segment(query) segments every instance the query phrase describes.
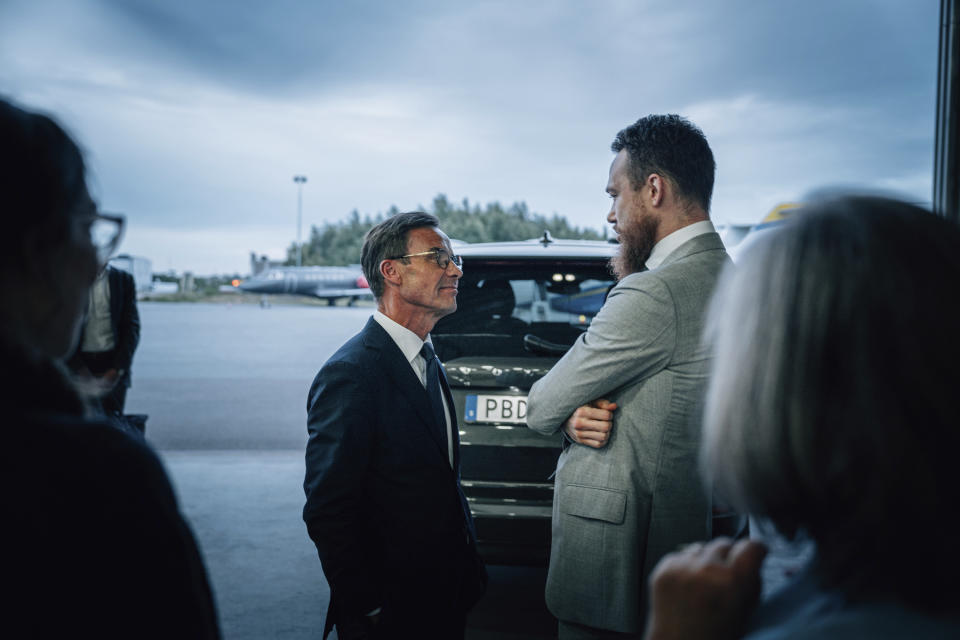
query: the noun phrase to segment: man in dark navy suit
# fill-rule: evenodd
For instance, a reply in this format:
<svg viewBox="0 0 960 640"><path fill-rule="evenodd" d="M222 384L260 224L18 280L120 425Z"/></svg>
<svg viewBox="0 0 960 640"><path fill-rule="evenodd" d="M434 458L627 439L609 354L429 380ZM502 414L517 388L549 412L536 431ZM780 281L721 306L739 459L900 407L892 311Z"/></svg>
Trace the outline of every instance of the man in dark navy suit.
<svg viewBox="0 0 960 640"><path fill-rule="evenodd" d="M459 481L459 442L456 413L443 369L434 355L429 333L439 319L455 311L462 263L432 214L415 212L398 214L372 228L365 238L361 258L364 274L377 301L377 310L363 329L336 352L318 373L309 392L304 518L332 592L324 638L335 624L340 638L415 638L449 640L463 637L466 614L486 588L486 574L477 552L472 518Z"/></svg>

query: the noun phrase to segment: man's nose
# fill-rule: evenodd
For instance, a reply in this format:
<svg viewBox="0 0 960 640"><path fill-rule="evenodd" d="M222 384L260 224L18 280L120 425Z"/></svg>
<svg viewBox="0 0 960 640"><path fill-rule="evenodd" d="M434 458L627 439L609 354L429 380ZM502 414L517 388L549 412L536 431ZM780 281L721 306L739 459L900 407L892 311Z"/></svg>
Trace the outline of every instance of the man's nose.
<svg viewBox="0 0 960 640"><path fill-rule="evenodd" d="M448 275L450 272L450 267L454 267L454 272L451 277L459 278L458 279L462 277L463 273L462 267L458 267L452 260L448 263L446 271Z"/></svg>

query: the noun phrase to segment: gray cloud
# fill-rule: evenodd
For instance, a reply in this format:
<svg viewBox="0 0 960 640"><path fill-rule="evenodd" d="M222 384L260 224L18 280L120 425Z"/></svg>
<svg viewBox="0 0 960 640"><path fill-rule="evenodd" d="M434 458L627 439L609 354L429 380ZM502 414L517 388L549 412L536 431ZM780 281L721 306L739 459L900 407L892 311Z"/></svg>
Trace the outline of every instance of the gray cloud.
<svg viewBox="0 0 960 640"><path fill-rule="evenodd" d="M804 3L609 0L594 2L306 2L98 0L6 0L0 4L0 93L57 113L87 146L105 207L127 210L140 226L169 243L173 261L201 261L204 257L176 251L175 234L213 236L219 228L230 242L260 238L271 248L292 237L293 173L308 173L304 211L307 224L341 219L353 208L368 213L427 204L436 193L483 202L525 200L533 211L564 214L579 225L603 226L603 192L613 133L650 112L686 112L703 127L717 153L719 168L714 210L717 219L755 220L779 200L795 198L818 185L841 182L897 188L921 200L928 198L932 145L938 1L814 0ZM151 244L132 223L128 243L138 250ZM241 267L251 246L224 247Z"/></svg>

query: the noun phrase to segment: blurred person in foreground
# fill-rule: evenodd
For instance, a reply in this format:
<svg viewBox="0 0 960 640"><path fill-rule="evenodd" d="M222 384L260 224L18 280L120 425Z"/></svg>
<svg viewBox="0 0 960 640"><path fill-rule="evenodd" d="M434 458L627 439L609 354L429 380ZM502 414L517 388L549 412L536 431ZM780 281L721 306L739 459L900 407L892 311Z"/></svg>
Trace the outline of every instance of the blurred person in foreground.
<svg viewBox="0 0 960 640"><path fill-rule="evenodd" d="M119 238L123 219L99 215L87 190L84 162L79 148L52 119L0 102L0 214L8 248L0 256L0 403L4 409L3 445L0 461L3 477L2 583L4 596L0 633L6 637L55 638L219 638L218 625L208 580L194 538L180 513L169 480L154 452L107 422L86 417L84 402L57 361L74 349L90 285Z"/></svg>
<svg viewBox="0 0 960 640"><path fill-rule="evenodd" d="M814 559L806 569L757 608L763 547L755 542L719 540L691 546L664 559L653 574L648 640L749 638L753 640L861 638L960 638L960 556L956 551L957 529L947 524L960 499L955 463L960 444L960 413L954 400L959 383L960 342L957 338L960 228L910 204L878 197L849 196L811 203L792 223L749 250L725 277L712 307L707 337L717 349L705 413L702 459L705 479L743 511L769 519L787 537L803 532L817 545Z"/></svg>
<svg viewBox="0 0 960 640"><path fill-rule="evenodd" d="M434 353L429 333L438 319L455 312L462 263L433 215L420 212L400 213L373 227L366 235L361 253L362 268L377 302L377 309L361 332L341 347L320 369L309 392L304 519L332 593L323 637L336 625L340 640L363 638L453 640L464 636L467 611L478 601L486 588L486 573L478 554L472 517L460 485L457 415L443 369Z"/></svg>
<svg viewBox="0 0 960 640"><path fill-rule="evenodd" d="M649 115L618 133L612 145L614 156L606 189L613 202L607 218L618 235L620 248L612 263L618 282L587 330L556 365L529 390L527 425L544 435L562 431L566 442L555 475L550 563L546 587L547 608L559 619L559 638L637 638L643 630L646 579L656 562L679 545L711 536L711 502L698 477L699 423L695 420L706 384L709 360L700 338L711 294L729 257L708 216L716 163L701 129L677 115Z"/></svg>

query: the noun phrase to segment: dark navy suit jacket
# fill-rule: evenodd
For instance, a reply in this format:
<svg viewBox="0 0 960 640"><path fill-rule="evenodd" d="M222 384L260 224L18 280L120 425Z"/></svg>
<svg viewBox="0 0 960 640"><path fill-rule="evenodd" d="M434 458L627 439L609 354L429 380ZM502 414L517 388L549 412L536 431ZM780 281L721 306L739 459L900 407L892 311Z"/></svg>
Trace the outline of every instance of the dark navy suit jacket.
<svg viewBox="0 0 960 640"><path fill-rule="evenodd" d="M136 301L136 286L132 275L126 271L108 266L108 280L110 292L110 310L112 328L115 340L116 368L122 371L121 383L129 387L131 378L131 368L133 357L139 341L140 333L140 324Z"/></svg>
<svg viewBox="0 0 960 640"><path fill-rule="evenodd" d="M380 629L410 632L412 625L421 637L440 637L451 616L461 618L485 589L486 575L477 553L472 519L459 483L459 442L456 416L448 388L444 385L453 425L454 464L451 469L446 445L440 440L426 390L392 338L372 317L363 330L339 349L319 371L309 392L304 517L310 537L314 540L332 593L326 631L338 620L355 619L381 607Z"/></svg>
<svg viewBox="0 0 960 640"><path fill-rule="evenodd" d="M110 297L110 320L114 339L113 360L112 366L120 372L119 384L128 388L131 384L131 372L132 362L140 337L140 323L136 300L136 286L133 276L126 271L109 266L106 267ZM79 359L81 340L74 352L68 360L68 364L74 369L78 369L81 363Z"/></svg>

